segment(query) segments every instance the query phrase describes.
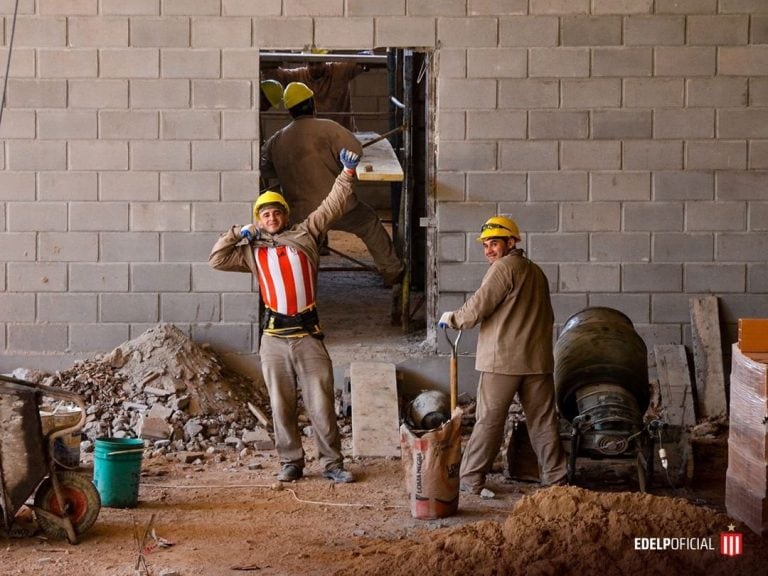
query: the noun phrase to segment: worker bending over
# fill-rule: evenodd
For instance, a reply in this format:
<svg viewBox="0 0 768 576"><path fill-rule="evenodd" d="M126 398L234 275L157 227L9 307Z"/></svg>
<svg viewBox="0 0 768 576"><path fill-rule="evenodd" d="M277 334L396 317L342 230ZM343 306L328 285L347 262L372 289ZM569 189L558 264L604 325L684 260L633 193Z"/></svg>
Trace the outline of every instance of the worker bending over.
<svg viewBox="0 0 768 576"><path fill-rule="evenodd" d="M343 148L339 155L343 169L334 181L331 191L318 208L297 225L289 226L290 207L283 196L273 190L261 194L254 204L254 224L232 227L217 240L209 257L209 264L217 270L249 272L258 278L260 296L266 309L261 326L263 334L260 349L262 370L269 395L274 423L275 443L281 466L278 476L279 481L295 481L303 476L305 457L298 425L298 388L301 387L303 400L310 418L324 476L338 483L354 482L354 475L343 468L340 437L334 407L334 392L332 362L325 346L316 308L316 290L319 255L318 239L325 233L332 222L342 215L346 201L350 194L359 155Z"/></svg>

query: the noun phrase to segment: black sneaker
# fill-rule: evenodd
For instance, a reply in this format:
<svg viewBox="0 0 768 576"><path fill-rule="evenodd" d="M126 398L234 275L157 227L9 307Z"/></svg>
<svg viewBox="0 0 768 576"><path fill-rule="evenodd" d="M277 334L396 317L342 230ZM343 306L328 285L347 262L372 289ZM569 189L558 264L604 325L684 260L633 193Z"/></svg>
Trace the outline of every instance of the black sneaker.
<svg viewBox="0 0 768 576"><path fill-rule="evenodd" d="M294 464L284 464L277 475L277 479L282 482L291 482L299 480L303 475L303 470L298 466Z"/></svg>
<svg viewBox="0 0 768 576"><path fill-rule="evenodd" d="M346 470L339 466L334 468L328 469L323 472L323 476L326 478L331 479L336 483L351 483L355 481L355 477L350 471Z"/></svg>

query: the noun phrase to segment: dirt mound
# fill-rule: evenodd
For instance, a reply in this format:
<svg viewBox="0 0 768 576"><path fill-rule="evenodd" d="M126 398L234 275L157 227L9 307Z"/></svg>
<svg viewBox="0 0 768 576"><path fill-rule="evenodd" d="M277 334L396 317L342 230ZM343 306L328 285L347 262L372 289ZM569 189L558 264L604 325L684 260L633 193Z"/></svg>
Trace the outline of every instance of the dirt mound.
<svg viewBox="0 0 768 576"><path fill-rule="evenodd" d="M182 450L199 450L224 443L227 438L240 438L244 430L254 429L258 422L248 407L249 402L265 413L269 412L268 394L263 384L229 370L208 346L196 344L173 324L162 324L148 330L135 339L125 342L109 353L76 363L71 369L43 378L41 383L78 393L86 399L88 417L83 432L91 440L101 436L138 436L142 419L151 417L166 423L169 434L166 441L168 447Z"/></svg>
<svg viewBox="0 0 768 576"><path fill-rule="evenodd" d="M762 573L768 559L764 542L744 529L744 554L736 558L722 556L719 551L719 534L727 531L732 521L726 516L706 508L700 508L683 499L628 492L614 493L593 492L577 487L552 487L523 498L517 503L504 523L484 521L452 529L433 536L423 543L383 543L343 573L355 576L386 574L390 576L463 574L486 575L622 574L627 575L670 574L692 574L725 575ZM636 550L636 539L643 539L651 547L650 539L676 539L676 547L686 546L693 549L672 549L671 542L665 550Z"/></svg>

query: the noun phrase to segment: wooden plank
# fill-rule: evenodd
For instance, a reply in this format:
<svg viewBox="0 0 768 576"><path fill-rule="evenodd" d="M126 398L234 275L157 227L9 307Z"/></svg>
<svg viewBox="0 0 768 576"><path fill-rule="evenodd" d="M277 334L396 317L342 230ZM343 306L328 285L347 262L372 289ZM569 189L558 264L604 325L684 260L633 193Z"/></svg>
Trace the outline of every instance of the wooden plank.
<svg viewBox="0 0 768 576"><path fill-rule="evenodd" d="M355 457L365 456L400 457L399 413L395 365L391 363L377 362L351 362L350 369L352 427L352 452Z"/></svg>
<svg viewBox="0 0 768 576"><path fill-rule="evenodd" d="M718 313L718 300L716 296L691 297L690 303L691 325L694 356L695 381L697 412L699 418L707 418L725 415L727 410L724 380L723 358L721 344L721 336Z"/></svg>
<svg viewBox="0 0 768 576"><path fill-rule="evenodd" d="M653 349L659 386L660 403L662 416L667 425L663 433L663 445L667 453L669 479L676 486L688 483L694 476L694 460L690 443L690 430L696 422L692 387L687 356L684 345L655 345ZM656 460L655 467L660 480L666 481L657 452L661 445L658 438L653 438L657 443L654 456Z"/></svg>
<svg viewBox="0 0 768 576"><path fill-rule="evenodd" d="M362 181L403 181L404 173L396 154L390 142L385 138L364 148L363 155L357 169L357 178ZM358 132L354 134L362 144L380 137L377 132Z"/></svg>
<svg viewBox="0 0 768 576"><path fill-rule="evenodd" d="M677 426L693 426L696 422L688 362L685 347L681 345L655 345L653 349L656 361L657 371L660 389L661 403L667 424Z"/></svg>

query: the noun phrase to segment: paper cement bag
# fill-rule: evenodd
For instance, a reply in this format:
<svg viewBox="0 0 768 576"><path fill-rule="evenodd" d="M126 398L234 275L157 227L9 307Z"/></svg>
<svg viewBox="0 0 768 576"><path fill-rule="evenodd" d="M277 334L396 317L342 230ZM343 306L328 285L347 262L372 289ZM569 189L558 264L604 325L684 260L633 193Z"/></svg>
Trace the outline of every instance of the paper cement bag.
<svg viewBox="0 0 768 576"><path fill-rule="evenodd" d="M459 470L461 458L461 431L462 411L458 408L453 411L451 419L438 428L430 430L418 435L405 424L400 427L402 462L405 475L405 480L412 516L417 519L435 519L449 516L457 512L459 499Z"/></svg>

